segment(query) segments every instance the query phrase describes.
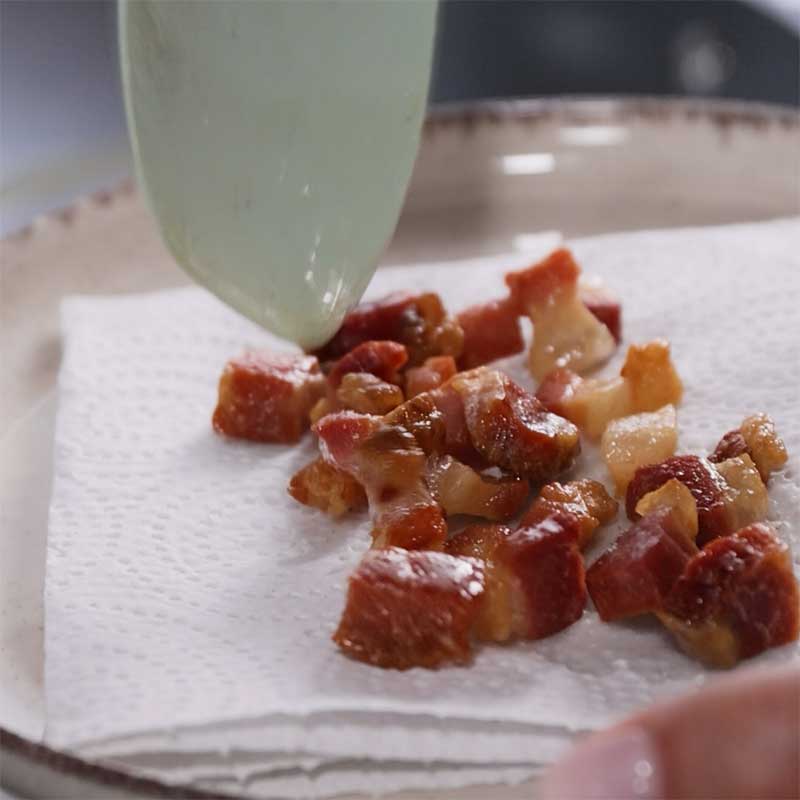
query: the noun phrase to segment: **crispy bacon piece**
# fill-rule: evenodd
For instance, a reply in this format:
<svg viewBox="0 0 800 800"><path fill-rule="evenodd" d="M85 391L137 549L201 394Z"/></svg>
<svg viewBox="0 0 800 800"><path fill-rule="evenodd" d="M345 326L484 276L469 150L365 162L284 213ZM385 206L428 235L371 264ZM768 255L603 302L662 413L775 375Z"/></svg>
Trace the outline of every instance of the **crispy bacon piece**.
<svg viewBox="0 0 800 800"><path fill-rule="evenodd" d="M379 341L371 340L362 343L341 358L333 365L328 374L328 381L332 388L337 388L345 375L352 373L368 373L388 383L399 383L399 372L408 360L408 353L404 345L391 341Z"/></svg>
<svg viewBox="0 0 800 800"><path fill-rule="evenodd" d="M485 577L482 561L432 552L411 552L396 548L368 552L350 578L345 610L333 639L349 657L383 668L405 669L416 667L436 668L447 663L468 663L471 657L470 633L480 612L483 601Z"/></svg>
<svg viewBox="0 0 800 800"><path fill-rule="evenodd" d="M513 302L508 298L472 306L460 312L456 318L464 333L463 350L458 362L461 369L471 369L523 351L524 341L517 311Z"/></svg>
<svg viewBox="0 0 800 800"><path fill-rule="evenodd" d="M769 499L766 487L753 461L747 453L739 457L726 460L716 465L716 469L725 482L724 499L727 515L728 531L736 531L752 523L764 520L767 516Z"/></svg>
<svg viewBox="0 0 800 800"><path fill-rule="evenodd" d="M621 369L620 376L627 385L631 413L654 411L668 404L677 404L683 395L683 386L671 359L669 342L662 339L655 339L643 345L630 345Z"/></svg>
<svg viewBox="0 0 800 800"><path fill-rule="evenodd" d="M601 452L614 481L617 495L623 496L638 467L659 462L674 454L677 443L677 417L674 405L668 405L654 412L646 412L612 420L605 429L601 441Z"/></svg>
<svg viewBox="0 0 800 800"><path fill-rule="evenodd" d="M722 461L740 456L748 452L748 448L740 429L737 429L726 432L720 440L715 449L707 458L713 463L718 463Z"/></svg>
<svg viewBox="0 0 800 800"><path fill-rule="evenodd" d="M579 287L580 299L591 313L608 328L617 345L621 342L622 322L621 304L604 286L580 282Z"/></svg>
<svg viewBox="0 0 800 800"><path fill-rule="evenodd" d="M518 510L525 488L521 481L495 483L467 471L467 466L496 466L520 478L542 481L554 477L571 463L579 448L578 432L571 424L544 410L538 401L500 373L481 368L457 375L442 387L411 399L382 418L370 418L344 412L325 416L315 425L324 459L348 473L366 488L374 525L375 546L395 545L414 548L440 548L446 534L444 519L425 478L436 486L449 513L480 513L497 519ZM448 461L448 480L434 481L435 472L427 462L427 456L450 456L463 463L455 467ZM463 486L471 484L476 494L467 496Z"/></svg>
<svg viewBox="0 0 800 800"><path fill-rule="evenodd" d="M665 612L658 616L688 654L713 666L730 668L740 660L798 639L800 631L800 595L788 548L767 524L755 523L727 537L713 541L690 560L666 600Z"/></svg>
<svg viewBox="0 0 800 800"><path fill-rule="evenodd" d="M589 569L586 576L589 593L602 620L610 621L662 610L666 598L697 549L690 537L690 532L682 527L680 517L667 507L660 507L641 519L619 537L612 545Z"/></svg>
<svg viewBox="0 0 800 800"><path fill-rule="evenodd" d="M528 314L534 326L534 337L528 360L531 373L539 380L554 368L569 368L579 373L598 367L613 354L616 344L608 328L591 313L581 300L578 290L578 279L580 271L569 250L559 249L540 262L524 270L508 274L505 279L511 293L511 301L520 314Z"/></svg>
<svg viewBox="0 0 800 800"><path fill-rule="evenodd" d="M488 565L494 561L496 549L502 541L510 535L512 529L505 525L493 523L477 523L466 526L445 543L445 552L451 555L460 556L466 556L483 560Z"/></svg>
<svg viewBox="0 0 800 800"><path fill-rule="evenodd" d="M318 400L309 413L311 423L315 424L326 415L342 410L351 410L367 414L384 415L403 403L405 398L399 384L401 370L408 358L406 348L402 345L392 341L376 341L370 340L359 345L336 362L329 370L326 396Z"/></svg>
<svg viewBox="0 0 800 800"><path fill-rule="evenodd" d="M509 573L512 596L512 630L517 636L527 639L537 639L551 635L571 625L582 615L586 602L586 589L584 564L578 546L580 526L578 521L572 514L556 513L533 526L521 527L514 531L500 543L495 553L495 562Z"/></svg>
<svg viewBox="0 0 800 800"><path fill-rule="evenodd" d="M367 494L373 525L373 546L378 547L398 546L410 549L441 549L447 534L446 524L440 507L431 494L424 480L427 458L412 434L402 426L390 423L382 418L345 411L325 416L315 427L323 460L347 473L363 486Z"/></svg>
<svg viewBox="0 0 800 800"><path fill-rule="evenodd" d="M658 489L643 496L636 505L636 513L642 517L644 517L660 508L666 508L671 510L678 529L685 533L690 542L695 542L699 529L697 507L694 497L685 484L674 478L669 480Z"/></svg>
<svg viewBox="0 0 800 800"><path fill-rule="evenodd" d="M405 375L406 395L410 398L427 391L435 389L450 379L457 371L456 363L452 356L434 356L426 360L422 366L409 368Z"/></svg>
<svg viewBox="0 0 800 800"><path fill-rule="evenodd" d="M768 481L772 472L781 468L786 462L788 457L784 443L777 434L773 421L767 414L759 413L746 418L738 429L730 431L723 436L709 460L716 463L747 454L754 462L764 483Z"/></svg>
<svg viewBox="0 0 800 800"><path fill-rule="evenodd" d="M371 373L349 373L344 375L336 391L336 400L339 408L352 410L361 413L383 416L404 402L404 395L399 386L382 380ZM326 413L332 413L329 409Z"/></svg>
<svg viewBox="0 0 800 800"><path fill-rule="evenodd" d="M515 475L540 482L553 478L570 465L579 451L579 433L571 423L548 412L536 399L500 372L483 367L458 374L439 388L414 397L388 415L387 421L404 426L414 434L425 452L450 455L462 462L479 469L496 466Z"/></svg>
<svg viewBox="0 0 800 800"><path fill-rule="evenodd" d="M321 459L317 458L297 472L291 479L288 489L290 495L302 504L318 508L334 517L338 517L352 510L359 510L367 507L367 498L362 486L351 476Z"/></svg>
<svg viewBox="0 0 800 800"><path fill-rule="evenodd" d="M329 368L326 396L318 400L310 412L310 422L315 424L326 415L342 410L351 410L367 414L384 415L403 403L405 399L400 385L400 371L408 359L406 348L401 344L391 341L369 340L357 346Z"/></svg>
<svg viewBox="0 0 800 800"><path fill-rule="evenodd" d="M393 546L411 550L441 550L447 535L447 526L441 507L432 501L428 491L421 491L417 494L410 492L393 496L394 487L388 487L379 507L379 511L373 531L373 547L382 548Z"/></svg>
<svg viewBox="0 0 800 800"><path fill-rule="evenodd" d="M559 511L570 513L576 517L580 526L578 543L580 548L587 546L597 528L611 521L617 514L618 504L607 492L602 484L589 478L565 483L553 482L543 486L537 498L521 520L521 525L528 526L533 525Z"/></svg>
<svg viewBox="0 0 800 800"><path fill-rule="evenodd" d="M441 426L441 440L438 451L452 456L463 462L480 469L490 466L473 441L470 429L467 423L464 400L462 394L454 384L455 377L437 389L419 396L413 400L426 405L430 404L435 411L429 419L439 418ZM424 423L420 420L416 424L417 428Z"/></svg>
<svg viewBox="0 0 800 800"><path fill-rule="evenodd" d="M486 564L486 600L475 628L475 635L482 640L505 641L511 638L538 639L554 634L573 623L582 615L586 600L585 571L578 547L579 521L571 514L557 512L531 526L523 526L513 531L501 525L476 525L468 527L446 543L447 553L482 558Z"/></svg>
<svg viewBox="0 0 800 800"><path fill-rule="evenodd" d="M456 442L448 439L448 432L451 425L454 431L466 431L460 401L454 407L454 413L461 410L461 426L456 419L452 422L448 421L433 398L435 392L427 392L411 398L386 416L386 423L401 426L410 431L420 446L426 454L437 453L450 453L461 459L462 455L472 456L474 452L464 433L464 440L460 448L456 447Z"/></svg>
<svg viewBox="0 0 800 800"><path fill-rule="evenodd" d="M583 379L572 370L558 368L547 375L538 388L536 395L548 409L572 421L591 438L599 438L611 420L638 413L655 411L669 404L677 404L682 396L682 384L672 363L668 342L661 340L655 340L643 345L633 345L629 348L620 376L608 379Z"/></svg>
<svg viewBox="0 0 800 800"><path fill-rule="evenodd" d="M713 538L731 533L730 523L725 501L725 493L727 486L723 478L708 460L693 455L682 455L669 458L657 464L648 465L638 469L628 486L626 494L626 511L629 519L637 519L636 506L643 496L657 489L673 477L686 485L693 496L697 505L699 528L698 540L701 545Z"/></svg>
<svg viewBox="0 0 800 800"><path fill-rule="evenodd" d="M638 504L642 496L656 489L672 477L685 484L694 497L697 505L699 524L698 542L702 545L717 537L727 535L750 523L764 519L768 509L767 490L751 458L746 454L714 465L705 459L692 455L676 456L659 463L639 468L630 483L626 495L626 508L629 518L636 519L638 512Z"/></svg>
<svg viewBox="0 0 800 800"><path fill-rule="evenodd" d="M463 349L463 332L456 319L447 314L438 295L434 293L427 293L416 296L414 307L420 321L412 333L406 329L406 337L402 340L409 350L409 365L414 366L424 363L427 358L440 355L449 355L457 359Z"/></svg>
<svg viewBox="0 0 800 800"><path fill-rule="evenodd" d="M588 381L569 369L562 368L553 370L547 374L537 388L536 397L552 412L565 417L569 413L578 418L581 423L581 427L585 427L588 415L585 400L590 390L597 395L594 399L595 405L601 402L601 398L609 397L609 411L616 412L623 404L624 395L619 391L617 379Z"/></svg>
<svg viewBox="0 0 800 800"><path fill-rule="evenodd" d="M464 556L481 559L485 566L485 585L484 600L472 631L476 638L483 641L505 642L514 635L511 587L512 579L506 568L495 561L495 553L500 543L511 533L511 529L502 525L487 523L479 523L468 526L446 542L444 551L453 556Z"/></svg>
<svg viewBox="0 0 800 800"><path fill-rule="evenodd" d="M390 340L405 345L408 351L410 366L422 364L426 358L437 355L449 355L456 357L460 354L463 343L463 332L455 319L447 315L438 295L431 293L415 295L408 293L395 293L381 300L360 304L346 316L339 330L330 341L313 353L323 362L340 358L364 342L371 340Z"/></svg>
<svg viewBox="0 0 800 800"><path fill-rule="evenodd" d="M473 446L488 463L517 475L539 483L550 480L571 465L580 448L578 431L570 422L547 411L538 400L500 372L480 368L455 375L445 388L452 388L460 397L463 404L465 422Z"/></svg>
<svg viewBox="0 0 800 800"><path fill-rule="evenodd" d="M465 514L482 517L489 520L498 521L508 520L520 512L528 497L529 489L527 481L514 477L498 478L482 475L470 467L449 456L433 455L429 457L426 475L426 481L432 494L448 515Z"/></svg>
<svg viewBox="0 0 800 800"><path fill-rule="evenodd" d="M218 390L218 403L212 417L213 430L230 437L273 443L292 443L298 441L309 424L309 412L325 391L325 382L316 358L312 356L251 351L227 363L220 378Z"/></svg>

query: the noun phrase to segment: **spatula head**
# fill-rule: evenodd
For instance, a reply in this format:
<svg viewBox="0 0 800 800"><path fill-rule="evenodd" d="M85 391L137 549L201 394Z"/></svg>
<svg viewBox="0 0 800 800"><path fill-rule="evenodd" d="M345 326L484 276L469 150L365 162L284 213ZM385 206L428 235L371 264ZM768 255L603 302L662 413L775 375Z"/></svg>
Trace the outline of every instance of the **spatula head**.
<svg viewBox="0 0 800 800"><path fill-rule="evenodd" d="M435 0L192 0L120 0L120 37L127 112L139 177L163 237L175 258L194 278L239 311L269 329L304 346L320 345L336 330L347 310L361 297L397 221L417 149L429 80L435 22Z"/></svg>

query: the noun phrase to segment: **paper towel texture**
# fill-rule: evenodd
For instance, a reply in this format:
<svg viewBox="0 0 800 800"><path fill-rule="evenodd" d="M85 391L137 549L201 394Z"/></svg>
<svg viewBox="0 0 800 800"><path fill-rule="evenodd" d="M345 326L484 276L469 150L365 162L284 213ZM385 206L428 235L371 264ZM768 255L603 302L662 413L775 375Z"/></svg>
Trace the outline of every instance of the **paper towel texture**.
<svg viewBox="0 0 800 800"><path fill-rule="evenodd" d="M680 653L656 623L603 624L592 609L563 633L536 643L481 647L471 667L400 672L378 670L343 658L329 639L343 607L346 579L371 540L365 514L334 521L293 501L286 493L287 478L315 454L311 436L296 448L231 441L213 434L210 421L223 362L247 346L291 349L233 313L203 290L192 288L148 295L68 299L63 306L64 342L46 580L46 682L48 742L100 755L240 749L266 754L304 754L309 757L508 764L509 780L521 764L549 763L573 733L596 728L653 698L699 684L712 674ZM797 556L800 551L800 222L792 220L752 225L613 235L569 243L586 274L600 276L624 303L624 343L606 373L617 372L626 344L666 336L686 390L679 412L680 452L709 452L722 434L755 410L771 413L791 455L788 466L770 482L770 516ZM506 257L378 270L367 296L411 288L439 291L451 311L504 293L503 274L532 260L519 253ZM611 484L594 448L587 445L574 474L589 474ZM534 386L520 355L501 364L528 389ZM791 646L762 655L760 662L797 658L799 648ZM621 515L594 549L599 552L625 524Z"/></svg>

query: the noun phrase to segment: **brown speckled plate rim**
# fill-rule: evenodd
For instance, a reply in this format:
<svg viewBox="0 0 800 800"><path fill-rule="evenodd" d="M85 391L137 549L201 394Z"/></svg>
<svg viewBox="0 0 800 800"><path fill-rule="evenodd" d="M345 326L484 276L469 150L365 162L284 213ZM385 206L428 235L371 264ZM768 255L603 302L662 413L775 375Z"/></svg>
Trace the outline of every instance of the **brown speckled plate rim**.
<svg viewBox="0 0 800 800"><path fill-rule="evenodd" d="M100 765L32 741L0 727L0 750L17 755L36 764L44 765L57 772L95 783L99 786L109 786L134 792L142 796L180 800L241 800L237 796L210 792L186 786L173 786L117 769Z"/></svg>
<svg viewBox="0 0 800 800"><path fill-rule="evenodd" d="M428 137L443 129L462 128L465 134L475 133L481 127L517 123L531 125L556 121L571 124L630 122L638 120L660 124L674 122L707 122L724 131L741 126L763 132L775 126L790 130L800 129L800 110L790 107L740 101L641 97L601 97L563 97L543 99L525 99L442 105L429 111L423 129L423 136ZM96 784L158 798L210 800L245 800L234 795L214 793L185 786L175 786L89 761L49 747L16 734L0 725L0 751L15 755L35 766L43 766L59 773ZM50 215L68 223L72 209L67 208ZM112 202L115 192L100 192L97 201ZM25 238L30 228L15 233L12 238ZM132 189L127 181L119 191L127 194ZM5 784L0 775L0 786Z"/></svg>
<svg viewBox="0 0 800 800"><path fill-rule="evenodd" d="M472 103L456 103L440 105L430 110L424 124L424 133L428 135L441 128L462 127L467 131L482 126L512 123L535 124L556 121L569 124L580 124L643 121L656 123L683 122L708 122L723 130L733 127L746 127L763 131L775 125L790 130L800 128L800 109L791 106L721 99L707 99L636 96L624 97L590 96L561 96L552 98L540 98L480 101Z"/></svg>

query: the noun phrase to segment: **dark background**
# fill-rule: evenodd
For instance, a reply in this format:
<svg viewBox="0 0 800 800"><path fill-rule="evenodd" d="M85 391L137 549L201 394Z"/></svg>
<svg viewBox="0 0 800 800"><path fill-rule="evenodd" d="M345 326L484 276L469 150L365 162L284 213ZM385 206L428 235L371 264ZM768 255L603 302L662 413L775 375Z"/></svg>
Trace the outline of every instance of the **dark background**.
<svg viewBox="0 0 800 800"><path fill-rule="evenodd" d="M685 0L666 2L623 0L444 0L440 10L436 65L432 85L432 101L447 101L491 97L566 94L614 94L709 95L796 105L800 102L800 51L796 29L765 12L766 7L740 2Z"/></svg>
<svg viewBox="0 0 800 800"><path fill-rule="evenodd" d="M751 2L683 0L442 0L430 98L433 104L499 97L545 96L561 94L637 94L715 96L800 106L800 0L755 0ZM47 209L58 207L87 192L113 184L131 170L117 69L115 5L111 0L0 0L0 234L12 231Z"/></svg>

